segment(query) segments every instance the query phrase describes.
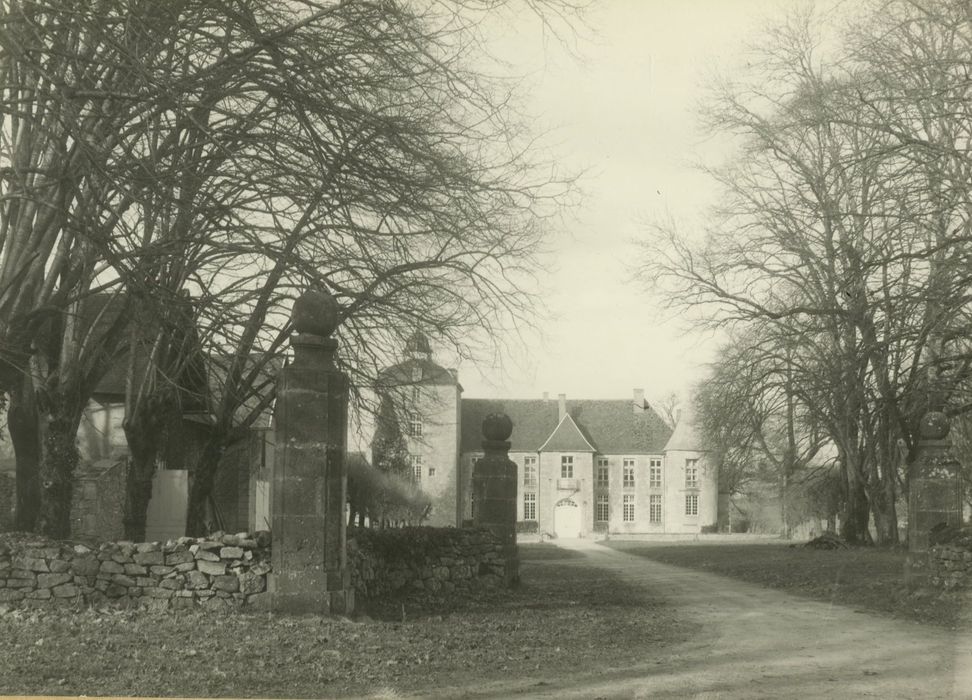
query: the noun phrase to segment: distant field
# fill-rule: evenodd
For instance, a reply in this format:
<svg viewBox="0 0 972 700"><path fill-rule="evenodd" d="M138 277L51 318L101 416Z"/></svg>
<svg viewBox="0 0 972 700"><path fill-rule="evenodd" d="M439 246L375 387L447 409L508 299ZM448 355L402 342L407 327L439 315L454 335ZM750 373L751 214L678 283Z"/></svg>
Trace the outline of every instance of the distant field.
<svg viewBox="0 0 972 700"><path fill-rule="evenodd" d="M909 596L904 586L905 551L868 548L841 550L817 550L775 543L739 544L653 543L611 540L601 543L612 548L668 564L707 571L795 594L878 613L953 628L957 625L960 606L955 600L935 598L917 598Z"/></svg>

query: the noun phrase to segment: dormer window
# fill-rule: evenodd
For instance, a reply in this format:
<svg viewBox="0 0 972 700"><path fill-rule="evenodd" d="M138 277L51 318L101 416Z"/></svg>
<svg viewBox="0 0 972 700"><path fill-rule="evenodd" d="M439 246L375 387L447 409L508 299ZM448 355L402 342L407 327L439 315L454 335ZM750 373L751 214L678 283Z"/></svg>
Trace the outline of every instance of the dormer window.
<svg viewBox="0 0 972 700"><path fill-rule="evenodd" d="M423 377L423 371L421 366L413 366L411 373L411 381L414 383L420 382Z"/></svg>

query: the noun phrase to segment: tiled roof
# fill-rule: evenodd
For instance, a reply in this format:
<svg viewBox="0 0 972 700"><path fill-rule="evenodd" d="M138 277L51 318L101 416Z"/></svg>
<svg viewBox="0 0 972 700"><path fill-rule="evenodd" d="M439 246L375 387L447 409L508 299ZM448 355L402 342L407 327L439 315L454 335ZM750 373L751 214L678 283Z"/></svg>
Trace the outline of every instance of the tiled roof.
<svg viewBox="0 0 972 700"><path fill-rule="evenodd" d="M540 448L541 451L556 452L583 452L596 451L580 430L568 412L560 422L548 439Z"/></svg>
<svg viewBox="0 0 972 700"><path fill-rule="evenodd" d="M579 430L596 451L603 454L658 454L662 452L672 432L651 407L646 405L643 411L635 412L631 399L621 400L570 400L566 402L567 410ZM514 423L511 439L511 451L537 451L546 442L558 425L558 400L506 399L463 399L461 403L461 452L481 451L481 428L483 417L492 412L505 412Z"/></svg>

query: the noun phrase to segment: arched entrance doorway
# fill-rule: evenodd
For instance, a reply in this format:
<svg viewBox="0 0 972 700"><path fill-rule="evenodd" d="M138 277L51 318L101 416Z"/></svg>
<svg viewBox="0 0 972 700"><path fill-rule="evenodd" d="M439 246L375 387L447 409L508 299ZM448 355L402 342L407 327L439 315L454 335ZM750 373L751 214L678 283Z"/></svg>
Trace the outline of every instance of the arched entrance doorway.
<svg viewBox="0 0 972 700"><path fill-rule="evenodd" d="M580 537L582 529L581 509L573 499L569 498L563 498L555 504L554 517L554 529L558 538L576 538Z"/></svg>

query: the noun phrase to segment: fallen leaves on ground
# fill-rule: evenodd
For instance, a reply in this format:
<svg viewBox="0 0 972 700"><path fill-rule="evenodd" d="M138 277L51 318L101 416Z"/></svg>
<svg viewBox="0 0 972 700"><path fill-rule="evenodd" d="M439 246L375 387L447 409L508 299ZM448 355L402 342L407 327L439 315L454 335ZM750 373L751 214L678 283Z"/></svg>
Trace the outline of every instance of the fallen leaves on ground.
<svg viewBox="0 0 972 700"><path fill-rule="evenodd" d="M7 610L0 617L0 694L39 694L327 697L401 691L418 692L457 685L496 682L518 677L551 678L569 673L579 674L641 661L648 649L656 650L686 638L693 631L659 600L600 571L571 565L551 556L532 556L527 546L521 571L522 584L514 591L489 591L469 600L404 598L371 605L356 621L312 616L280 617L264 613L221 616L203 612L153 613L146 611L86 610L78 613Z"/></svg>

